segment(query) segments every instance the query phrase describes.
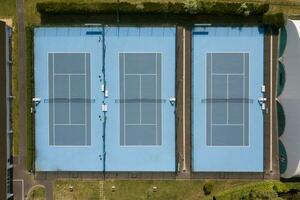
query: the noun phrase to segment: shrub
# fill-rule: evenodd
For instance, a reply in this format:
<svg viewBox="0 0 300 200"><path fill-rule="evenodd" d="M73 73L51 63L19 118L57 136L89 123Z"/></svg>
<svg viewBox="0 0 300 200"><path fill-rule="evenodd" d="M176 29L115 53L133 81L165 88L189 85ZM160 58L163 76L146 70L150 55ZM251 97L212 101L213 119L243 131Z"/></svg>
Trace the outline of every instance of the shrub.
<svg viewBox="0 0 300 200"><path fill-rule="evenodd" d="M265 182L261 182L246 184L247 185L238 186L222 192L216 195L216 199L219 200L243 199L245 200L268 199L276 199L278 196L276 190L280 191L285 190L285 188L283 184L279 182L273 181L263 181ZM273 187L276 185L276 188Z"/></svg>
<svg viewBox="0 0 300 200"><path fill-rule="evenodd" d="M145 2L133 3L129 1L117 3L99 2L88 3L80 2L38 2L36 5L37 12L41 13L42 17L61 15L82 15L86 16L96 14L110 14L114 15L118 12L121 14L166 14L186 16L189 15L190 19L195 15L205 15L210 16L213 18L217 16L227 19L236 18L235 16L240 16L239 19L244 20L244 17L251 17L261 24L268 25L275 27L279 27L283 26L285 21L283 13L270 14L266 14L269 9L269 4L264 3L228 2L196 0L184 0L182 3L180 2L173 3L169 2L162 3L158 2Z"/></svg>
<svg viewBox="0 0 300 200"><path fill-rule="evenodd" d="M149 2L139 3L135 4L127 2L113 3L88 3L62 2L40 2L36 4L37 11L44 14L90 14L111 13L115 13L117 10L121 13L166 13L181 14L186 12L184 6L184 4L180 3L157 3Z"/></svg>
<svg viewBox="0 0 300 200"><path fill-rule="evenodd" d="M281 27L285 25L285 17L283 13L278 13L274 14L267 14L263 16L263 23L266 25L270 25L276 28L277 28Z"/></svg>
<svg viewBox="0 0 300 200"><path fill-rule="evenodd" d="M87 14L110 13L114 13L117 11L121 13L149 13L162 14L166 13L173 14L194 14L213 15L217 15L221 16L226 15L242 15L246 16L251 15L262 15L267 12L269 8L269 4L249 3L241 3L219 2L214 2L199 0L185 0L185 3L170 3L172 2L164 3L154 2L132 3L127 2L113 3L105 3L101 2L89 3L63 2L38 2L36 5L37 11L43 14Z"/></svg>
<svg viewBox="0 0 300 200"><path fill-rule="evenodd" d="M205 195L210 195L213 189L213 184L211 183L205 183L203 187L203 191Z"/></svg>
<svg viewBox="0 0 300 200"><path fill-rule="evenodd" d="M26 34L26 50L27 48L26 54L27 52L26 59L26 95L27 93L26 102L26 117L27 115L26 121L27 125L26 127L27 131L26 144L27 149L26 152L26 167L28 171L33 171L35 170L34 166L35 156L35 125L34 118L31 112L32 103L32 99L34 96L34 83L33 52L32 53L33 45L33 27L29 25L25 28Z"/></svg>
<svg viewBox="0 0 300 200"><path fill-rule="evenodd" d="M254 15L252 16L258 15L262 15L268 11L269 9L269 4L248 3L230 2L215 2L211 1L195 0L185 0L184 5L185 8L188 14L204 14L221 15L219 16L226 15L239 15L243 16Z"/></svg>

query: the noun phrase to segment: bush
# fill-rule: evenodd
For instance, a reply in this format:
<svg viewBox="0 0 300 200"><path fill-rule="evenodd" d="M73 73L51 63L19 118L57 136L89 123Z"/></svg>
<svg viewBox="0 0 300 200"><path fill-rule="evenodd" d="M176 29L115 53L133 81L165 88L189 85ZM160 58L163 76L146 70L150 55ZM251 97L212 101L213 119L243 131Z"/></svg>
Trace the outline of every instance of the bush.
<svg viewBox="0 0 300 200"><path fill-rule="evenodd" d="M187 0L184 2L187 13L192 14L209 14L222 16L225 15L236 15L247 16L251 15L254 16L258 15L262 15L268 11L269 9L269 4L248 3L230 2L215 2L199 0Z"/></svg>
<svg viewBox="0 0 300 200"><path fill-rule="evenodd" d="M33 57L33 27L29 25L25 28L26 34L26 50L27 48L26 54L27 52L26 59L26 95L27 93L26 100L26 122L27 126L26 127L27 131L26 144L27 149L26 156L26 166L28 171L34 171L35 153L35 128L34 123L35 125L33 113L32 115L31 111L32 103L32 99L34 96L34 78Z"/></svg>
<svg viewBox="0 0 300 200"><path fill-rule="evenodd" d="M184 4L180 3L158 3L148 2L135 4L127 2L113 3L86 3L64 2L41 2L36 4L37 11L43 14L100 14L115 13L118 11L121 13L154 13L152 14L159 13L165 13L182 14L186 12L184 6Z"/></svg>
<svg viewBox="0 0 300 200"><path fill-rule="evenodd" d="M263 24L268 25L270 25L274 27L275 28L279 28L285 25L285 17L283 13L278 13L274 14L267 14L263 16Z"/></svg>
<svg viewBox="0 0 300 200"><path fill-rule="evenodd" d="M205 195L210 195L213 189L213 184L211 183L205 183L203 187L203 191Z"/></svg>
<svg viewBox="0 0 300 200"><path fill-rule="evenodd" d="M126 2L114 3L105 3L101 2L89 3L61 2L40 2L36 4L37 11L43 14L88 14L111 13L116 13L116 11L123 13L137 13L162 14L166 13L173 14L192 14L215 15L221 16L226 15L241 15L245 16L252 15L262 15L269 10L269 4L249 3L241 3L219 2L211 2L200 0L187 0L183 3L170 3L172 2L164 3L155 2L133 3Z"/></svg>
<svg viewBox="0 0 300 200"><path fill-rule="evenodd" d="M174 3L168 2L163 3L157 2L147 2L131 3L130 1L117 3L99 2L88 3L72 2L37 2L36 7L37 11L44 17L60 15L80 15L85 16L101 14L110 14L114 15L118 12L121 14L167 14L185 16L192 18L196 15L200 16L205 15L212 18L217 16L223 19L235 18L239 16L242 22L246 17L251 17L256 20L259 24L270 25L276 28L283 26L285 22L284 16L282 13L270 14L266 14L269 9L269 4L263 3L220 2L199 0L184 0L183 3L179 2ZM184 20L188 21L190 20L186 19Z"/></svg>
<svg viewBox="0 0 300 200"><path fill-rule="evenodd" d="M219 200L223 200L240 199L246 200L267 199L277 199L278 197L278 193L280 192L287 191L288 187L284 184L280 182L276 181L263 181L265 182L260 182L252 183L240 186L235 187L237 188L232 188L226 191L224 191L216 195L216 199Z"/></svg>

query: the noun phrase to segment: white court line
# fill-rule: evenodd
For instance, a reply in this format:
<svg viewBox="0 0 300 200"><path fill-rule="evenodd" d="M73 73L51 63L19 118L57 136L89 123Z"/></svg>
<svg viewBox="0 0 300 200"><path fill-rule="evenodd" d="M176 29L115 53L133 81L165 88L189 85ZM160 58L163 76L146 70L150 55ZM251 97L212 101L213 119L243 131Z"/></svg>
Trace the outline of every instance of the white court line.
<svg viewBox="0 0 300 200"><path fill-rule="evenodd" d="M141 77L143 76L139 76L139 80L140 84L139 86L140 88L139 93L140 91L140 97L139 95L140 99L140 104L139 102L140 106L139 104L140 108L140 114L139 112L140 116L140 123L142 123L142 101L141 103L142 95L142 78Z"/></svg>
<svg viewBox="0 0 300 200"><path fill-rule="evenodd" d="M53 52L52 57L52 77L53 81L52 86L53 86L52 91L53 89L52 93L53 91L53 99L55 99L55 93L54 93L55 91L54 86L55 88L54 72L54 65L55 67L54 63L55 61L54 57L55 55ZM53 116L52 114L52 119L54 124L56 123L55 118L55 102L52 106ZM55 145L55 137L56 131L54 125L53 127L53 145Z"/></svg>
<svg viewBox="0 0 300 200"><path fill-rule="evenodd" d="M245 124L231 124L228 123L224 124L211 124L214 126L242 126Z"/></svg>
<svg viewBox="0 0 300 200"><path fill-rule="evenodd" d="M156 120L156 124L143 124L142 121L142 102L138 103L140 104L140 120L139 118L140 123L132 123L127 124L126 121L126 102L124 102L124 115L123 113L124 119L124 125L123 123L124 129L124 139L123 137L124 144L121 146L127 146L126 143L126 126L143 125L149 126L151 125L156 126L156 136L155 134L156 140L156 146L158 143L158 129L157 114L158 116L157 109L157 88L158 82L157 78L158 78L157 74L158 58L158 54L162 54L160 53L154 52L156 53L150 52L145 54L147 54L152 53L150 54L155 54L156 64L156 73L154 74L147 74L139 73L135 74L129 73L125 73L126 71L126 61L125 63L126 54L131 54L127 52L121 53L119 51L119 55L123 56L123 64L124 74L123 72L124 80L124 100L126 96L125 88L126 90L126 82L125 77L128 76L139 76L139 82L140 88L139 86L140 93L139 98L142 99L142 76L155 76L156 78L156 87L155 85L156 93L156 116L155 114ZM133 145L128 145L131 146L135 146Z"/></svg>
<svg viewBox="0 0 300 200"><path fill-rule="evenodd" d="M156 124L142 123L127 123L129 124L125 124L125 126L131 126L144 125L149 126L147 125L151 126L154 126L158 124Z"/></svg>
<svg viewBox="0 0 300 200"><path fill-rule="evenodd" d="M226 76L227 80L226 79L227 83L226 81L227 85L225 86L227 87L227 91L226 89L227 93L227 99L229 99L229 75ZM227 100L226 106L227 106L226 110L227 108L227 112L226 115L227 113L226 119L227 117L227 124L229 124L229 103Z"/></svg>
<svg viewBox="0 0 300 200"><path fill-rule="evenodd" d="M157 76L157 74L141 74L143 73L133 74L127 73L123 75L128 76Z"/></svg>
<svg viewBox="0 0 300 200"><path fill-rule="evenodd" d="M71 98L71 78L72 77L68 76L69 90L68 94L69 92L68 96L69 94L69 100L68 105L69 103L68 107L69 105L69 124L71 124L71 100L70 102Z"/></svg>
<svg viewBox="0 0 300 200"><path fill-rule="evenodd" d="M22 187L21 185L22 189L22 200L24 200L24 195L25 197L24 190L24 180L22 179L15 179L12 181L17 182L21 182Z"/></svg>
<svg viewBox="0 0 300 200"><path fill-rule="evenodd" d="M245 103L243 103L243 113L242 111L243 117L243 145L245 145ZM245 99L245 76L243 76L243 99ZM245 55L243 52L243 72L245 75Z"/></svg>
<svg viewBox="0 0 300 200"><path fill-rule="evenodd" d="M270 81L270 172L274 171L273 170L273 165L272 167L273 159L272 157L273 153L273 144L272 142L273 138L272 134L273 134L272 124L273 120L272 112L273 96L273 89L272 85L273 81L273 69L272 71L273 64L272 60L273 54L273 44L272 37L272 33L271 31L270 40L270 48L271 46L270 53L270 76L271 74Z"/></svg>
<svg viewBox="0 0 300 200"><path fill-rule="evenodd" d="M155 88L155 95L156 93L155 102L156 100L155 105L156 107L155 120L156 125L155 123L156 129L156 146L158 143L158 130L157 115L158 115L157 110L157 81L158 83L157 76L157 52L155 55L156 59L156 63L155 76L156 80L155 85L156 83Z"/></svg>
<svg viewBox="0 0 300 200"><path fill-rule="evenodd" d="M210 145L212 145L212 125L211 125L212 123L212 102L210 105L211 109L210 107L210 119L211 117L210 122L210 128L211 126L210 130ZM210 84L211 93L210 91L210 97L212 100L212 71L213 73L212 64L212 59L213 61L212 57L213 55L214 54L210 53L211 57L210 56L211 60L211 63L210 61L211 66L210 77L211 75L210 80L211 83Z"/></svg>
<svg viewBox="0 0 300 200"><path fill-rule="evenodd" d="M238 75L243 76L246 74L242 73L212 73L212 75L217 75L222 76L233 75L240 76Z"/></svg>
<svg viewBox="0 0 300 200"><path fill-rule="evenodd" d="M123 113L124 121L123 127L124 129L124 140L123 138L124 142L124 145L126 145L126 125L125 127L126 121L126 103L125 101L123 105L124 111L124 115ZM124 77L123 75L124 83L124 89L123 96L124 94L124 99L126 98L125 89L126 89L125 86L126 81L125 80L125 74L126 70L125 59L125 53L123 53L123 63Z"/></svg>
<svg viewBox="0 0 300 200"><path fill-rule="evenodd" d="M208 71L207 68L208 67L207 60L208 60L207 57L208 56L207 51L204 57L204 66L205 64L204 71L205 71L204 74L204 80L205 94L205 98L207 98L207 77L208 79L207 72ZM207 126L208 122L207 115L208 111L207 104L208 106L207 102L204 107L205 109L204 115L206 116L204 117L205 123L204 125L205 129L205 137L204 142L205 140L205 146L208 146L209 145L207 140L208 136L207 137L208 124ZM191 72L192 76L191 74L193 81L195 78L193 74L194 68L194 67L192 69L193 71ZM193 92L195 87L192 83L193 90ZM194 101L193 99L193 104L192 104L194 107ZM194 54L193 57L195 56Z"/></svg>
<svg viewBox="0 0 300 200"><path fill-rule="evenodd" d="M57 123L59 124L54 124L54 126L72 126L70 125L79 126L86 126L86 124L74 124L70 123L66 124L62 123Z"/></svg>
<svg viewBox="0 0 300 200"><path fill-rule="evenodd" d="M85 101L85 121L84 119L85 123L85 143L87 146L87 133L88 135L87 130L87 104ZM87 76L85 76L85 99L87 99ZM84 57L85 60L84 65L84 69L86 70L84 70L86 75L87 75L86 66L86 55L87 55L85 52Z"/></svg>
<svg viewBox="0 0 300 200"><path fill-rule="evenodd" d="M54 76L80 76L78 75L82 76L86 76L86 73L54 73Z"/></svg>
<svg viewBox="0 0 300 200"><path fill-rule="evenodd" d="M84 58L85 62L84 66L85 70L85 73L55 73L55 53L51 54L48 55L52 55L53 64L52 68L53 82L53 97L55 100L55 82L54 77L57 76L64 76L68 77L68 95L70 100L71 98L71 76L85 76L85 98L87 98L87 87L86 80L87 82L86 63L86 57L88 53L84 53ZM87 145L87 105L85 102L85 124L72 124L71 119L72 115L71 102L69 102L68 105L69 109L68 118L69 123L55 123L55 105L54 103L52 108L53 112L53 117L52 115L53 121L53 145L56 146L57 146L55 140L56 133L55 126L73 126L71 125L78 126L85 126L85 145Z"/></svg>
<svg viewBox="0 0 300 200"><path fill-rule="evenodd" d="M213 73L212 64L212 60L213 53L207 53L211 55L211 77L211 99L212 97L212 76L216 75L217 76L227 76L226 85L227 83L227 100L229 97L229 76L243 76L243 100L245 97L245 76L246 78L245 69L245 54L248 52L243 52L243 73ZM245 121L244 117L245 113L245 103L243 103L243 123L241 124L229 124L229 106L228 108L229 102L227 102L227 120L226 124L212 124L211 122L210 139L210 145L212 145L212 126L223 126L221 125L227 126L231 126L229 125L236 126L242 126L243 128L243 146L245 146ZM210 114L211 121L212 123L212 103L211 106L211 116Z"/></svg>

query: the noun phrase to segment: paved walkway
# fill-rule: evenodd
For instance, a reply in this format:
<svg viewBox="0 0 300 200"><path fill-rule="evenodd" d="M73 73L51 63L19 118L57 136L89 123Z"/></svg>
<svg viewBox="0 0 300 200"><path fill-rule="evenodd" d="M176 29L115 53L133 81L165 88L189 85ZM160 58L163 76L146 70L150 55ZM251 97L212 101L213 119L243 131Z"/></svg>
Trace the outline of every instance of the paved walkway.
<svg viewBox="0 0 300 200"><path fill-rule="evenodd" d="M28 173L26 169L26 160L25 158L27 149L26 148L26 40L25 23L25 19L24 0L16 0L17 11L18 49L18 72L19 104L19 156L14 158L14 186L15 200L21 200L25 199L27 193L32 186L39 184L46 186L46 192L47 200L52 200L53 198L52 186L53 180L49 180L45 181L43 180L37 181L32 174Z"/></svg>

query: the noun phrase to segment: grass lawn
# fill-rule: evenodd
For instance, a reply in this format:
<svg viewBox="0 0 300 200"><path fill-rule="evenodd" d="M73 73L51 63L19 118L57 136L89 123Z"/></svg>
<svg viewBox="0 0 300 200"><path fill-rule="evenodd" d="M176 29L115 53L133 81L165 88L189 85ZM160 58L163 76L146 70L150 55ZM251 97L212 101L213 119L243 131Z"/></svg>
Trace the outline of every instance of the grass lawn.
<svg viewBox="0 0 300 200"><path fill-rule="evenodd" d="M220 191L247 183L246 181L233 180L223 181L219 181L213 180L209 181L197 180L176 180L178 181L171 180L167 181L163 180L159 181L123 181L117 180L119 181L106 181L104 195L107 200L120 200L118 199L127 200L142 199L169 200L196 200L203 199L205 196L203 189L204 184L209 182L213 184L214 188L210 196L212 196ZM114 192L111 191L112 186L116 186L116 191ZM157 191L153 193L153 186L157 186Z"/></svg>
<svg viewBox="0 0 300 200"><path fill-rule="evenodd" d="M56 181L54 189L54 199L57 200L76 200L74 199L82 200L80 199L89 200L98 200L100 196L100 181L90 180L79 181L77 180L58 180L60 181ZM70 187L72 187L74 191L70 191Z"/></svg>
<svg viewBox="0 0 300 200"><path fill-rule="evenodd" d="M55 184L55 188L54 192L55 200L71 200L75 199L98 200L106 199L107 200L144 200L148 199L155 200L197 200L212 196L224 190L234 187L237 187L249 183L249 181L233 180L220 181L212 180L211 181L195 180L190 181L188 180L133 180L128 181L126 180L110 180L105 182L94 180L58 180ZM213 184L213 188L212 192L209 196L205 196L203 189L204 184L209 182ZM157 191L153 193L153 186L157 186ZM74 187L72 193L69 188L70 186ZM112 186L115 186L115 191L112 191Z"/></svg>
<svg viewBox="0 0 300 200"><path fill-rule="evenodd" d="M45 188L42 186L33 186L35 187L31 188L27 196L27 200L46 200L45 193Z"/></svg>
<svg viewBox="0 0 300 200"><path fill-rule="evenodd" d="M95 200L148 200L146 199L156 200L213 200L215 196L216 200L249 199L267 199L271 200L296 199L292 197L300 197L300 193L292 195L288 192L292 189L300 190L300 183L282 183L278 181L266 181L232 180L160 180L109 180L105 181L91 180L58 180L55 184L54 194L55 200L72 200L76 199ZM213 185L211 194L205 195L202 187L208 183ZM153 189L154 186L158 188L154 193ZM111 190L113 186L115 189ZM70 189L72 186L72 192Z"/></svg>
<svg viewBox="0 0 300 200"><path fill-rule="evenodd" d="M0 10L0 18L4 18L14 16L15 14L15 9L16 1L14 0L0 0L0 5L1 3Z"/></svg>

